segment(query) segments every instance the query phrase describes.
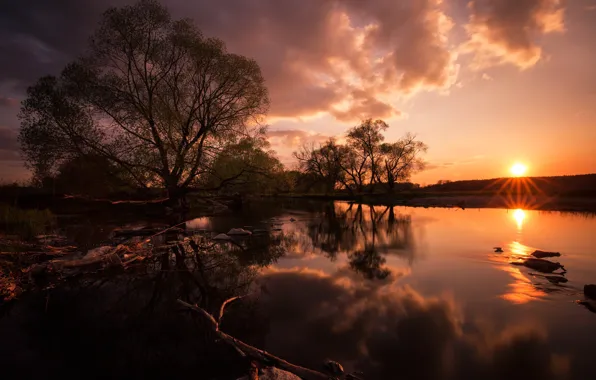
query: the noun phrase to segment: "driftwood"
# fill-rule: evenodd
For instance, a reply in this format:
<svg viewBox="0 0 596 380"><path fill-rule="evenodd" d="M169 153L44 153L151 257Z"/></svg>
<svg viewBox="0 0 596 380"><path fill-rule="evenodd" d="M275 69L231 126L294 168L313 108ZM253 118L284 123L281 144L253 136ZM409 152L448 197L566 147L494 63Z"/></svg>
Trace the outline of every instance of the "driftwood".
<svg viewBox="0 0 596 380"><path fill-rule="evenodd" d="M336 378L327 375L310 369L292 364L263 350L257 348L247 344L225 333L219 329L219 324L225 308L229 303L242 297L235 297L224 302L220 309L218 322L213 316L203 309L195 305L192 305L182 300L178 299L178 303L200 314L210 322L211 326L221 340L233 347L244 356L248 356L254 359L295 375L304 380L332 380Z"/></svg>

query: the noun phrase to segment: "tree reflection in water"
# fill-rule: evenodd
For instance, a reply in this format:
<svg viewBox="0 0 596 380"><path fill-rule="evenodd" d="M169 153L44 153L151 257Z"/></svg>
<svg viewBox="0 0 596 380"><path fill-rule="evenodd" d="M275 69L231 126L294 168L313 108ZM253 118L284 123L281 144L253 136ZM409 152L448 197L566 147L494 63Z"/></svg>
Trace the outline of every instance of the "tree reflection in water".
<svg viewBox="0 0 596 380"><path fill-rule="evenodd" d="M387 279L391 274L391 269L386 266L386 255L393 255L404 258L411 264L415 257L414 241L411 226L411 220L409 216L396 214L394 206L377 206L357 204L331 203L325 206L322 217L311 220L307 227L307 233L311 240L313 245L323 251L331 260L335 260L340 252L348 255L350 268L359 273L368 279Z"/></svg>

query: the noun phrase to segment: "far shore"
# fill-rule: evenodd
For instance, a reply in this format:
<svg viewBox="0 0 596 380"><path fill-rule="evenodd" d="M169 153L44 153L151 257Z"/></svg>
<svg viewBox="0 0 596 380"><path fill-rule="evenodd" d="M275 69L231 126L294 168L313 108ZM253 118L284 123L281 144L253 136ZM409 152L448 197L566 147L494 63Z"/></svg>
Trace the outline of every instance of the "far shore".
<svg viewBox="0 0 596 380"><path fill-rule="evenodd" d="M350 196L345 194L323 195L282 195L278 197L285 198L323 200L335 200L350 201L367 204L389 205L427 208L431 207L450 208L484 208L517 209L551 211L582 212L596 212L596 198L590 197L562 197L511 195L513 196L489 195L431 195L422 193L418 195L412 193L403 195L398 194L392 195L383 195L379 194Z"/></svg>

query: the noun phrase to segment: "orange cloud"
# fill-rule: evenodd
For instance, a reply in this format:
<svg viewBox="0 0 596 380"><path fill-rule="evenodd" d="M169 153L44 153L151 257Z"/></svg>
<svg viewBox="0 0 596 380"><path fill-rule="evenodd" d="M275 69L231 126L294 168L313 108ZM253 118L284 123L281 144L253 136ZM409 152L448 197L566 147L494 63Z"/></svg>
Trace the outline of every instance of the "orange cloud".
<svg viewBox="0 0 596 380"><path fill-rule="evenodd" d="M311 116L322 112L329 113L341 121L352 122L371 117L392 117L401 114L392 103L398 96L421 90L443 89L453 85L457 74L456 55L449 48L447 38L453 23L443 11L441 0L423 0L400 2L389 0L363 1L313 0L297 1L259 0L247 5L221 3L214 7L209 19L198 18L198 22L207 33L219 36L227 42L231 50L255 58L263 70L271 98L270 117L298 117ZM214 20L226 20L216 25Z"/></svg>
<svg viewBox="0 0 596 380"><path fill-rule="evenodd" d="M538 42L539 37L551 33L564 31L564 20L565 8L562 0L473 0L468 4L471 12L469 23L465 27L469 37L468 41L463 45L463 51L474 54L472 65L473 69L482 69L487 67L509 63L524 69L534 66L543 56L542 48Z"/></svg>

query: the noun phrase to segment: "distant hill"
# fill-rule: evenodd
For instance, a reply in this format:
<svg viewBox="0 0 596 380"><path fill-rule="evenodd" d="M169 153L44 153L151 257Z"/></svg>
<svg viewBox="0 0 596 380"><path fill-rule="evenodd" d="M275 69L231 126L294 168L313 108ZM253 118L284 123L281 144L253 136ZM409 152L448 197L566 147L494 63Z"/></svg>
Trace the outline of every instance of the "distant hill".
<svg viewBox="0 0 596 380"><path fill-rule="evenodd" d="M497 194L498 193L519 193L537 195L587 197L596 197L596 174L542 177L502 178L479 180L446 181L442 183L426 186L419 190L425 192L473 192Z"/></svg>

